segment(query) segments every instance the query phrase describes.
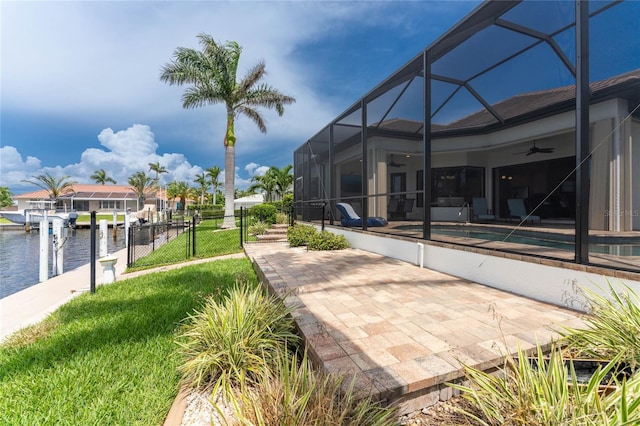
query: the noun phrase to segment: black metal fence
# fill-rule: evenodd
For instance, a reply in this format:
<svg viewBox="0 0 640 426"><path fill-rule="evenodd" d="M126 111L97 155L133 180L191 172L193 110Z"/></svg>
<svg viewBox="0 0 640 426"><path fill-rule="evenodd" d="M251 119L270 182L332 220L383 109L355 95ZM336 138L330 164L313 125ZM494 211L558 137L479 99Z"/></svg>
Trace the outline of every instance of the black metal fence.
<svg viewBox="0 0 640 426"><path fill-rule="evenodd" d="M174 263L196 257L197 239L196 225L205 219L207 220L199 225L200 232L205 232L201 236L201 244L200 255L210 253L218 253L221 245L229 244L228 240L215 237L218 233L206 231L217 229L223 220L223 215L207 215L203 217L197 215L188 219L180 219L162 223L150 223L136 224L129 228L128 241L127 267L131 268L146 267ZM256 238L249 233L251 226L261 221L250 208L242 208L236 212L237 236L240 247L246 242ZM293 225L294 217L292 209L284 212L280 211L286 215L286 221L289 225ZM173 244L167 244L170 240Z"/></svg>
<svg viewBox="0 0 640 426"><path fill-rule="evenodd" d="M142 266L140 263L158 264L169 263L181 260L185 260L195 255L196 251L196 234L195 229L196 217L189 221L182 219L161 223L146 223L129 227L127 267ZM182 243L172 244L163 248L168 242L180 238Z"/></svg>

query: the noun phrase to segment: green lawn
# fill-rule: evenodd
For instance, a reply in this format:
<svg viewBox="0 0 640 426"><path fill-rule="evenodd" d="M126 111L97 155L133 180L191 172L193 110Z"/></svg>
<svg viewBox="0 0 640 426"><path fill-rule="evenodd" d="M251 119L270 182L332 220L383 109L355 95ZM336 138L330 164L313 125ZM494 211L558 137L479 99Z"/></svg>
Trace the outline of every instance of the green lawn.
<svg viewBox="0 0 640 426"><path fill-rule="evenodd" d="M228 254L239 253L243 251L240 242L239 229L219 230L218 228L222 222L211 219L202 221L196 228L196 256L190 259L206 258ZM185 256L187 240L187 234L185 232L157 249L146 256L135 261L135 264L127 271L133 271L170 264L182 262L186 260ZM255 236L249 239L255 240Z"/></svg>
<svg viewBox="0 0 640 426"><path fill-rule="evenodd" d="M64 305L43 322L0 346L0 424L15 425L53 424L58 425L158 425L162 423L178 391L177 359L174 342L177 325L203 303L204 296L212 295L219 299L237 280L257 286L257 279L248 259L235 259L207 263L121 281L112 285L99 287L96 294L84 294Z"/></svg>
<svg viewBox="0 0 640 426"><path fill-rule="evenodd" d="M101 220L107 220L111 225L113 221L113 214L97 214L96 217L96 224ZM91 218L91 214L79 214L78 219L77 217L76 223L86 223L86 224L90 223ZM125 216L124 214L117 214L117 222L124 222Z"/></svg>

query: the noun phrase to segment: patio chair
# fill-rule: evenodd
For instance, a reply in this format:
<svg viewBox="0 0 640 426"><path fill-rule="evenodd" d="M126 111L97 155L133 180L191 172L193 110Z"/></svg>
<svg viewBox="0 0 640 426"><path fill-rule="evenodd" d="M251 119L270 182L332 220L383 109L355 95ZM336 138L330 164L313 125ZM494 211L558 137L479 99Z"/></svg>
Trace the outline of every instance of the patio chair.
<svg viewBox="0 0 640 426"><path fill-rule="evenodd" d="M523 199L509 199L507 200L510 217L519 219L521 221L525 220L531 222L537 221L539 222L541 221L540 216L534 215L527 215L527 214Z"/></svg>
<svg viewBox="0 0 640 426"><path fill-rule="evenodd" d="M482 197L473 197L472 200L472 205L473 217L476 218L479 222L486 221L495 221L495 215L491 213L487 206L487 202L486 198Z"/></svg>
<svg viewBox="0 0 640 426"><path fill-rule="evenodd" d="M342 217L341 220L341 224L344 226L351 227L362 226L362 220L360 216L356 213L351 204L345 203L337 203L336 206L340 212ZM367 226L375 227L378 226L387 226L387 219L380 217L368 217L367 220Z"/></svg>

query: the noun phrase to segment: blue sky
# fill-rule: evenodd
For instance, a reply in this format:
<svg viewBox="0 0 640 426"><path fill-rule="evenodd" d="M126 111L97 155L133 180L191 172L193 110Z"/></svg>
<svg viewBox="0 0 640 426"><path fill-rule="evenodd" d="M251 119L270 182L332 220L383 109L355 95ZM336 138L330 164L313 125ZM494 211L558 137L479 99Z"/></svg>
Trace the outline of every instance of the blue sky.
<svg viewBox="0 0 640 426"><path fill-rule="evenodd" d="M244 46L238 75L242 76L260 60L266 61L267 83L298 100L280 118L274 111L264 111L269 133L263 135L246 117L237 120L236 187L246 187L252 175L273 164L279 167L292 163L292 151L355 101L473 10L480 1L242 2L149 2L145 1L79 2L45 2L1 1L0 6L1 34L0 185L9 187L16 194L38 189L21 181L43 173L66 175L81 183L92 183L89 177L96 169L105 169L108 175L125 185L128 175L147 169L150 162L159 162L169 170L161 179L191 181L202 170L215 165L224 167L223 139L226 114L221 104L185 111L179 99L185 87L170 86L159 81L160 70L178 46L198 48L196 34L205 32L222 42L233 39Z"/></svg>

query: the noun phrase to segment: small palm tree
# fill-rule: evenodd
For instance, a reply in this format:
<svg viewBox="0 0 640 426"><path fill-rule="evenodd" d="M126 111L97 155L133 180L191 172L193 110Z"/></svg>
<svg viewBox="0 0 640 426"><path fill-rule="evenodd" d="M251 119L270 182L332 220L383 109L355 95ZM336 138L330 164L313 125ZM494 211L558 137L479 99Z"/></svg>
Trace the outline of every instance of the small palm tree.
<svg viewBox="0 0 640 426"><path fill-rule="evenodd" d="M206 173L210 180L210 184L212 185L213 199L213 204L216 205L217 203L217 196L218 188L220 184L219 181L219 177L221 170L219 166L214 166L206 169Z"/></svg>
<svg viewBox="0 0 640 426"><path fill-rule="evenodd" d="M249 186L248 191L251 193L262 192L265 196L265 201L269 202L273 200L273 195L275 191L277 183L272 169L269 169L264 175L258 176L254 176L250 179L253 183Z"/></svg>
<svg viewBox="0 0 640 426"><path fill-rule="evenodd" d="M235 155L235 120L240 115L244 115L253 121L264 134L267 130L265 123L257 108L262 107L276 110L281 117L284 112L284 106L295 102L294 98L283 94L261 81L266 72L264 62L260 62L252 68L244 79L237 81L237 70L242 47L236 42L230 41L223 45L218 43L209 35L202 33L197 36L202 47L202 51L181 47L175 50L172 61L162 68L160 79L172 85L192 84L185 91L182 97L183 107L188 109L211 104L223 103L226 107L227 121L226 130L223 142L225 149L225 208L223 228L235 228L234 209Z"/></svg>
<svg viewBox="0 0 640 426"><path fill-rule="evenodd" d="M109 182L110 183L116 184L117 182L112 178L107 176L106 171L103 169L99 169L94 172L90 177L94 181L99 184L104 185Z"/></svg>
<svg viewBox="0 0 640 426"><path fill-rule="evenodd" d="M287 194L292 192L294 177L292 173L293 165L288 165L280 169L274 166L269 169L273 171L274 179L276 182L276 186L275 191L277 196L281 199Z"/></svg>
<svg viewBox="0 0 640 426"><path fill-rule="evenodd" d="M209 182L205 173L204 172L196 176L195 180L194 178L194 183L197 183L199 186L200 204L203 205L204 203L204 199L209 183Z"/></svg>
<svg viewBox="0 0 640 426"><path fill-rule="evenodd" d="M179 210L185 210L185 204L187 198L191 198L192 193L191 189L187 183L183 181L172 181L168 186L167 191L170 195L172 199L179 198Z"/></svg>
<svg viewBox="0 0 640 426"><path fill-rule="evenodd" d="M71 181L69 176L65 176L57 178L47 173L47 174L35 176L33 180L22 180L25 182L33 184L47 191L50 200L57 202L60 196L68 193L73 192L73 187L76 183L75 181Z"/></svg>
<svg viewBox="0 0 640 426"><path fill-rule="evenodd" d="M154 181L157 186L158 183L160 174L167 173L168 173L168 170L158 162L154 162L156 163L148 163L150 170L150 171L155 172L155 176Z"/></svg>
<svg viewBox="0 0 640 426"><path fill-rule="evenodd" d="M152 192L155 186L155 181L151 177L147 176L144 171L140 171L135 173L129 177L128 182L132 189L138 197L138 210L140 210L140 204L144 205L144 201L148 195Z"/></svg>

